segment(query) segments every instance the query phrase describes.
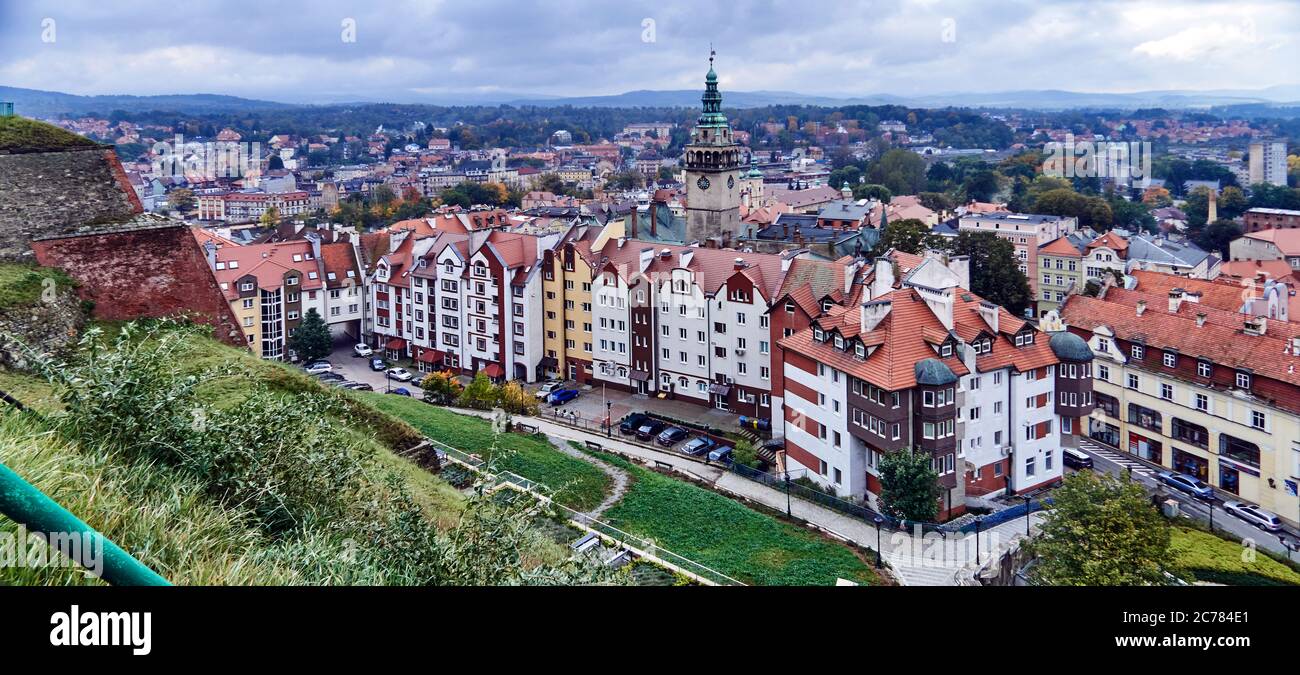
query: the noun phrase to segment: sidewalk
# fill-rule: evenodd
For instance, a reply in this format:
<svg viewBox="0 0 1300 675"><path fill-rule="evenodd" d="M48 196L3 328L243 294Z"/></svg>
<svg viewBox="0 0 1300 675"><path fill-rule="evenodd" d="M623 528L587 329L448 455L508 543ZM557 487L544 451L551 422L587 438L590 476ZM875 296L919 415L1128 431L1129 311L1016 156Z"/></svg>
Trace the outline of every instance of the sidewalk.
<svg viewBox="0 0 1300 675"><path fill-rule="evenodd" d="M956 576L959 570L974 561L974 534L950 533L945 537L933 532L919 537L911 533L881 529L879 537L883 556L902 585L931 586L957 585ZM661 464L711 485L717 490L758 503L784 513L787 507L787 493L747 479L721 467L702 464L675 453L651 449L625 442L618 438L587 432L537 417L516 417L514 421L537 427L541 433L582 443L592 442L606 449ZM878 545L875 525L793 496L789 498L790 514L838 537L874 551ZM980 560L988 562L992 550L1004 550L1024 536L1026 520L1018 518L985 531L980 536ZM1030 515L1031 528L1042 522L1042 513Z"/></svg>

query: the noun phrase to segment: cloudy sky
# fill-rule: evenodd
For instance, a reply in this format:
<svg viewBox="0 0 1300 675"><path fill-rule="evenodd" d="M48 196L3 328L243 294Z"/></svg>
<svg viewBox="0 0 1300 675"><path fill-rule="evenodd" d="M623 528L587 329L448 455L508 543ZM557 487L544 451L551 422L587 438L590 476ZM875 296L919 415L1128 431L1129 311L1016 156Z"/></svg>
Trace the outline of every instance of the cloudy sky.
<svg viewBox="0 0 1300 675"><path fill-rule="evenodd" d="M1292 0L1158 0L1139 2L1100 0L797 0L546 0L439 0L158 2L154 0L0 1L0 84L81 94L218 93L294 102L353 100L409 101L452 94L601 95L640 89L698 89L711 42L718 51L718 70L724 89L789 91L843 97L884 93L904 95L1044 89L1103 92L1173 89L1253 89L1300 83L1300 4Z"/></svg>

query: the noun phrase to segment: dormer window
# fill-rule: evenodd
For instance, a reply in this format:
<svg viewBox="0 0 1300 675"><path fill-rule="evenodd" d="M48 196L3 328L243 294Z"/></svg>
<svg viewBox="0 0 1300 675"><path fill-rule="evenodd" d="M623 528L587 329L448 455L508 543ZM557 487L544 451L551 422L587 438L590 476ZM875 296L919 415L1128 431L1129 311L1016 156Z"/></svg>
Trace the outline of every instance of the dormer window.
<svg viewBox="0 0 1300 675"><path fill-rule="evenodd" d="M1025 345L1024 338L1025 336L1022 334L1017 334L1015 337L1015 344L1017 347L1021 347Z"/></svg>
<svg viewBox="0 0 1300 675"><path fill-rule="evenodd" d="M857 343L854 349L856 357L860 359L866 359L866 350L864 345L860 343Z"/></svg>
<svg viewBox="0 0 1300 675"><path fill-rule="evenodd" d="M298 285L298 277L289 277L285 279L287 285Z"/></svg>
<svg viewBox="0 0 1300 675"><path fill-rule="evenodd" d="M818 342L825 342L825 336L824 332L821 328L817 327L814 330L814 339Z"/></svg>
<svg viewBox="0 0 1300 675"><path fill-rule="evenodd" d="M837 349L841 350L845 350L845 343L843 337L838 334L834 336L834 344Z"/></svg>
<svg viewBox="0 0 1300 675"><path fill-rule="evenodd" d="M795 310L795 303L792 301L787 301L785 304L785 311L789 314L794 314Z"/></svg>
<svg viewBox="0 0 1300 675"><path fill-rule="evenodd" d="M828 298L821 303L821 308L823 312L829 312L832 305L832 303Z"/></svg>
<svg viewBox="0 0 1300 675"><path fill-rule="evenodd" d="M1251 387L1251 380L1252 378L1250 373L1242 371L1238 371L1236 374L1236 387L1240 389L1249 391Z"/></svg>
<svg viewBox="0 0 1300 675"><path fill-rule="evenodd" d="M1168 368L1175 368L1177 365L1177 352L1165 351L1163 354L1163 365Z"/></svg>
<svg viewBox="0 0 1300 675"><path fill-rule="evenodd" d="M1139 360L1144 358L1144 349L1143 345L1137 344L1133 344L1131 347L1131 355L1133 359L1139 359Z"/></svg>
<svg viewBox="0 0 1300 675"><path fill-rule="evenodd" d="M952 356L953 352L952 344L944 343L940 348L940 355L945 358Z"/></svg>

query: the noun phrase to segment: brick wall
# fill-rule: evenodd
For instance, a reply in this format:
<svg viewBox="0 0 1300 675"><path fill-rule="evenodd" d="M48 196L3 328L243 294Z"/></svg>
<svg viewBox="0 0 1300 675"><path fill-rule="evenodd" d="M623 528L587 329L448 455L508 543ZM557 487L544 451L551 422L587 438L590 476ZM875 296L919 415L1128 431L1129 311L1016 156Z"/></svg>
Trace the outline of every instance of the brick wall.
<svg viewBox="0 0 1300 675"><path fill-rule="evenodd" d="M109 321L184 316L213 327L215 339L246 349L246 339L219 288L198 242L185 225L166 223L152 226L121 227L97 233L38 240L31 243L39 265L61 268L80 283L79 292L82 298L94 303L94 318Z"/></svg>
<svg viewBox="0 0 1300 675"><path fill-rule="evenodd" d="M21 154L0 154L0 260L31 259L29 244L34 239L65 235L93 229L98 225L128 220L142 212L142 207L114 152L103 147L56 152Z"/></svg>

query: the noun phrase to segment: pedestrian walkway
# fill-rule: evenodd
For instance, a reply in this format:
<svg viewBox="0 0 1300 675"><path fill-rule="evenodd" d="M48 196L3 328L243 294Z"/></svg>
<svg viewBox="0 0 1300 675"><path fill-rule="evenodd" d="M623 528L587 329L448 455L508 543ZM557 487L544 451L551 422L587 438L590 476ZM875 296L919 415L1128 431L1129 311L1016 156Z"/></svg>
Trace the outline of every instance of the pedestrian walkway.
<svg viewBox="0 0 1300 675"><path fill-rule="evenodd" d="M542 418L516 416L515 422L535 426L543 434L584 443L590 442L612 451L639 458L690 476L709 484L719 491L755 502L784 513L788 506L792 516L817 526L831 535L873 550L877 547L877 530L874 524L827 508L742 477L719 466L700 463L676 453L656 450L625 442L617 438L588 432ZM880 549L901 585L933 586L938 585L957 585L956 576L960 570L974 562L974 534L901 532L884 529L879 531ZM980 561L987 562L993 552L1018 544L1025 532L1025 519L1019 518L984 531L980 540ZM1029 518L1030 528L1036 527L1042 520L1042 513L1034 513Z"/></svg>
<svg viewBox="0 0 1300 675"><path fill-rule="evenodd" d="M1154 477L1157 471L1147 464L1127 454L1086 438L1080 438L1080 448L1088 452L1097 454L1139 476Z"/></svg>

